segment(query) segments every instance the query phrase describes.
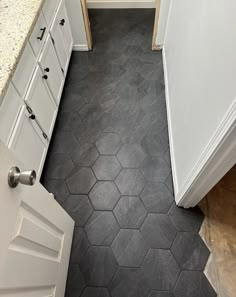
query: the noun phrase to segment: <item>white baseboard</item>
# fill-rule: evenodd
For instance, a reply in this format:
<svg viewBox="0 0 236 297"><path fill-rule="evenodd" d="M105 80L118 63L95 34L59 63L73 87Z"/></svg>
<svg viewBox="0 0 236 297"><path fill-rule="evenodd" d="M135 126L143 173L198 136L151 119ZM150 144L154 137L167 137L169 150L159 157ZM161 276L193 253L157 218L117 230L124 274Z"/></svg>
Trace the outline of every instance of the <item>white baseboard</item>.
<svg viewBox="0 0 236 297"><path fill-rule="evenodd" d="M73 47L73 51L89 51L87 44L83 44L85 45L74 45Z"/></svg>
<svg viewBox="0 0 236 297"><path fill-rule="evenodd" d="M95 1L97 0L88 0L87 3L87 7L90 9L119 9L138 8L154 8L156 7L156 3L155 0L147 0L149 1L141 0L117 0L113 1L105 0Z"/></svg>
<svg viewBox="0 0 236 297"><path fill-rule="evenodd" d="M174 190L175 196L177 192L178 194L178 184L176 172L176 166L174 148L173 133L171 116L170 111L170 102L169 93L168 74L166 62L166 58L164 45L162 51L163 63L164 74L165 88L166 105L167 111L168 129L169 137L170 153L171 161L172 173Z"/></svg>

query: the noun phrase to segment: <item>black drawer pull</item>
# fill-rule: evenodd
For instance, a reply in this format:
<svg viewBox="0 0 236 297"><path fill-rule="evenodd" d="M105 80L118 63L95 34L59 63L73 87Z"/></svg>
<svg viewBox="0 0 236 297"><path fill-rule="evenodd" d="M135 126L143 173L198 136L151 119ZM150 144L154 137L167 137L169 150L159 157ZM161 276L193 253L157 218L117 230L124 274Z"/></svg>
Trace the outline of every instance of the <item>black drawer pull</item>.
<svg viewBox="0 0 236 297"><path fill-rule="evenodd" d="M60 21L60 25L64 26L65 22L65 19L63 19Z"/></svg>
<svg viewBox="0 0 236 297"><path fill-rule="evenodd" d="M32 114L28 117L30 118L28 119L35 120L35 118L36 118L34 114Z"/></svg>
<svg viewBox="0 0 236 297"><path fill-rule="evenodd" d="M48 76L47 75L43 75L42 78L46 80L48 79Z"/></svg>
<svg viewBox="0 0 236 297"><path fill-rule="evenodd" d="M46 72L50 72L50 69L48 67L43 70Z"/></svg>
<svg viewBox="0 0 236 297"><path fill-rule="evenodd" d="M46 27L40 29L42 32L40 37L37 37L37 39L42 41L45 33L46 31Z"/></svg>

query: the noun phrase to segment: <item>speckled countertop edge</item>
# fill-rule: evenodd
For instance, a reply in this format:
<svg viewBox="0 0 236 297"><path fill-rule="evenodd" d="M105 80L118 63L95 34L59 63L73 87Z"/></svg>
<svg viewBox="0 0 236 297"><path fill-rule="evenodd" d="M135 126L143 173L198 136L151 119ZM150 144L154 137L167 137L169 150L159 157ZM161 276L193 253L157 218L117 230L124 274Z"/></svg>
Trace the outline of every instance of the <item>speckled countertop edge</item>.
<svg viewBox="0 0 236 297"><path fill-rule="evenodd" d="M28 39L32 31L40 13L43 5L46 0L0 0L0 106L1 104L11 79L14 74L16 68L25 47Z"/></svg>

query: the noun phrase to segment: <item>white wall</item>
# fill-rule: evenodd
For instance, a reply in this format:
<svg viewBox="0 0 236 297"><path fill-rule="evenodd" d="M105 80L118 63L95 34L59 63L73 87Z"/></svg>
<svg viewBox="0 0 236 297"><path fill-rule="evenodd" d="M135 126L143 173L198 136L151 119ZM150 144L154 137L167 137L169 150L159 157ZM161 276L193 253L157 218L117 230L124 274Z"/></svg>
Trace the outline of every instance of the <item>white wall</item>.
<svg viewBox="0 0 236 297"><path fill-rule="evenodd" d="M158 46L162 46L164 43L165 36L166 30L167 22L169 11L170 1L172 0L161 0L160 3L160 7L158 25L158 29L156 39L156 45Z"/></svg>
<svg viewBox="0 0 236 297"><path fill-rule="evenodd" d="M88 51L88 46L87 41L85 28L80 0L66 0L66 6L68 14L70 21L71 28L74 41L74 50L84 51Z"/></svg>
<svg viewBox="0 0 236 297"><path fill-rule="evenodd" d="M200 162L201 158L205 155L210 141L224 130L220 125L223 120L223 127L230 115L230 111L235 113L236 99L236 0L197 0L171 0L170 11L163 52L165 69L167 101L169 116L169 122L171 150L174 173L176 195L183 190L184 185Z"/></svg>

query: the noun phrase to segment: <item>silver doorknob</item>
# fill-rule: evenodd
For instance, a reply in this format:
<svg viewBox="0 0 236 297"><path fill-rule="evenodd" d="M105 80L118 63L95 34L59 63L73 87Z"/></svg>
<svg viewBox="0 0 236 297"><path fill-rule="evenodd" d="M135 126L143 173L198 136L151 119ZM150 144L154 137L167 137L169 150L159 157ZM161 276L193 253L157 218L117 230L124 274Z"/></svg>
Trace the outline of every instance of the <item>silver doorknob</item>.
<svg viewBox="0 0 236 297"><path fill-rule="evenodd" d="M9 172L8 177L8 183L11 188L13 188L17 187L19 183L22 184L31 186L34 185L34 184L36 180L36 173L34 170L24 171L21 172L19 168L17 167L12 167Z"/></svg>

